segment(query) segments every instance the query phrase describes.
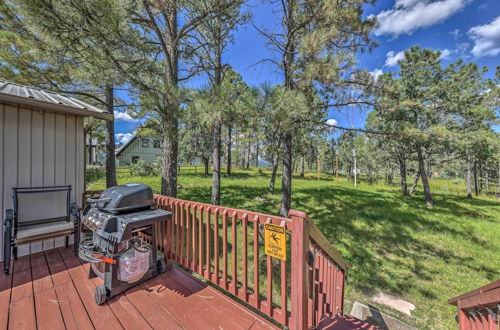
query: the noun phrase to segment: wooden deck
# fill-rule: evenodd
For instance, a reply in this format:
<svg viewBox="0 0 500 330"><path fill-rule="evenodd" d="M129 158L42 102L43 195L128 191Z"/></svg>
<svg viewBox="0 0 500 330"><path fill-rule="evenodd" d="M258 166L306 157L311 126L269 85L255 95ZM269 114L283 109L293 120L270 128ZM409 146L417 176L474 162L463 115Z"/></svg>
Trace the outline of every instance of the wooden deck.
<svg viewBox="0 0 500 330"><path fill-rule="evenodd" d="M88 279L89 264L83 263L73 255L71 249L59 248L19 258L12 266L10 276L0 275L0 329L134 329L216 329L267 329L276 327L256 314L175 266L164 274L158 276L111 299L104 306L96 306L93 295L95 286L100 284L100 279Z"/></svg>

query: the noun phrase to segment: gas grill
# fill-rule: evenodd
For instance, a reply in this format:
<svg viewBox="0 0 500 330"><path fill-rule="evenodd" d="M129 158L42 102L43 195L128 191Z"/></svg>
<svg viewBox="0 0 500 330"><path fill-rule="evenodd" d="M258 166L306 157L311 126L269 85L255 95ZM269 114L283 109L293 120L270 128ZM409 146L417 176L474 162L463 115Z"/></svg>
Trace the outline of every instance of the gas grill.
<svg viewBox="0 0 500 330"><path fill-rule="evenodd" d="M97 304L101 305L110 297L114 296L133 286L164 272L167 268L163 254L157 250L155 225L171 219L171 212L154 208L155 204L151 188L142 184L126 184L106 189L97 198L89 198L82 217L82 224L90 230L91 235L81 240L79 248L79 255L81 259L90 262L89 278L100 277L104 283L96 287L95 298Z"/></svg>

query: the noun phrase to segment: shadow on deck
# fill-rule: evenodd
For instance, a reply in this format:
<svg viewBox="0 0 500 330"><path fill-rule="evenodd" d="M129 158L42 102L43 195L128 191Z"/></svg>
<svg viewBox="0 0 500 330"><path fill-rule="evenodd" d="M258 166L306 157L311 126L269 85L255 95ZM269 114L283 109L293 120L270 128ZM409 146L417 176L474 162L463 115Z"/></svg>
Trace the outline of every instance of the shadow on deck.
<svg viewBox="0 0 500 330"><path fill-rule="evenodd" d="M94 288L102 283L99 278L88 280L89 265L74 256L70 248L60 248L21 257L13 263L10 276L0 275L0 310L5 312L0 313L0 329L156 329L276 329L277 327L247 308L175 266L165 273L126 291L118 296L111 298L102 307L94 303ZM366 323L350 317L338 317L323 320L318 328L331 329L369 329Z"/></svg>
<svg viewBox="0 0 500 330"><path fill-rule="evenodd" d="M0 276L0 329L93 329L120 329L124 328L135 329L198 329L203 328L246 329L277 328L275 326L199 280L175 266L168 271L111 299L104 306L97 306L94 301L94 288L101 283L100 279L87 279L89 264L83 263L73 255L71 249L60 248L22 257L15 262L10 276Z"/></svg>

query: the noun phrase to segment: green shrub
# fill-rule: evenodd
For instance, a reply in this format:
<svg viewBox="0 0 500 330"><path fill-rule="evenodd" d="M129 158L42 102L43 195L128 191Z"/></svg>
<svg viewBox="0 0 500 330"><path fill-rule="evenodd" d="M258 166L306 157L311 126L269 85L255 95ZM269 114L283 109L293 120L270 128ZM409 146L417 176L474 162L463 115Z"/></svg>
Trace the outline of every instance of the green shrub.
<svg viewBox="0 0 500 330"><path fill-rule="evenodd" d="M89 165L87 165L86 169L86 173L85 177L86 183L87 184L97 181L105 177L105 168L101 166Z"/></svg>
<svg viewBox="0 0 500 330"><path fill-rule="evenodd" d="M154 166L152 164L148 164L145 160L140 160L135 163L131 165L130 166L130 171L132 176L150 176L157 175L155 172Z"/></svg>

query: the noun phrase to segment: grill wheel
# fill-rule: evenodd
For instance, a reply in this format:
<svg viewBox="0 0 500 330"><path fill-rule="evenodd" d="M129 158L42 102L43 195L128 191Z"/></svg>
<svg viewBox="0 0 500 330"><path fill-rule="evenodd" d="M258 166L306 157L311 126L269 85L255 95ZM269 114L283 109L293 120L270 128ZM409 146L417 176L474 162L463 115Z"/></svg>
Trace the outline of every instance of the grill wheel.
<svg viewBox="0 0 500 330"><path fill-rule="evenodd" d="M163 258L157 261L157 270L158 274L161 274L165 272L167 268L167 266L165 261Z"/></svg>
<svg viewBox="0 0 500 330"><path fill-rule="evenodd" d="M94 296L95 297L95 301L97 305L101 305L105 303L107 299L108 293L108 291L104 285L100 285L96 287L96 288Z"/></svg>

